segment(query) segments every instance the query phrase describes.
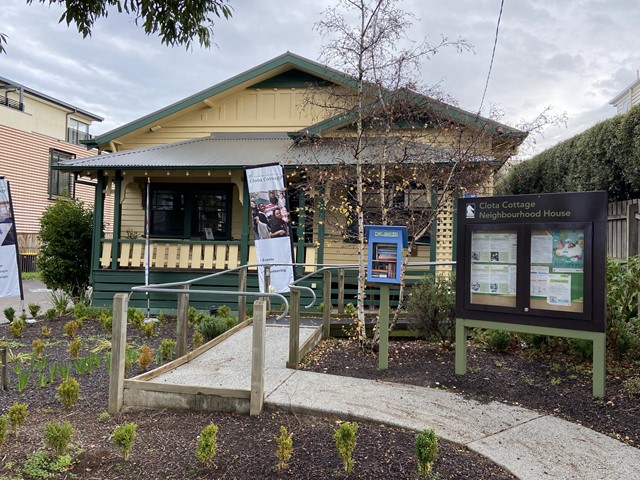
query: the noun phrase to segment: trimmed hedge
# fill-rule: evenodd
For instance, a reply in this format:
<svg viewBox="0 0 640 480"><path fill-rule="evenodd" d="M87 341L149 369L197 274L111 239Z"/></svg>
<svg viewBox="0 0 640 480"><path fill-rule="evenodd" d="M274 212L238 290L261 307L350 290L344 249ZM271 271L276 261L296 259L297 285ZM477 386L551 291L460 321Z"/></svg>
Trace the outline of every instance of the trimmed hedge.
<svg viewBox="0 0 640 480"><path fill-rule="evenodd" d="M561 192L573 192L603 190L608 191L610 201L625 200L640 197L640 105L636 105L628 112L599 123L587 130L547 150L516 166L496 184L496 194L507 195Z"/></svg>

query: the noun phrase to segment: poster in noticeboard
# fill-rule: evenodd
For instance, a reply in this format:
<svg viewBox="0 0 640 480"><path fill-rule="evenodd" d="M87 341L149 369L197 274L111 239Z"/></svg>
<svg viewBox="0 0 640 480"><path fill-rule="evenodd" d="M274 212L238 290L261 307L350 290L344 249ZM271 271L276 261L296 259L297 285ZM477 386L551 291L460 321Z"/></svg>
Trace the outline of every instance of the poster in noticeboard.
<svg viewBox="0 0 640 480"><path fill-rule="evenodd" d="M556 229L552 230L535 230L531 232L530 300L530 304L532 308L547 310L580 312L584 311L584 269L585 231L580 229Z"/></svg>
<svg viewBox="0 0 640 480"><path fill-rule="evenodd" d="M477 304L503 306L515 306L516 302L517 272L517 232L508 230L498 231L474 231L471 240L471 262L470 277L471 303Z"/></svg>

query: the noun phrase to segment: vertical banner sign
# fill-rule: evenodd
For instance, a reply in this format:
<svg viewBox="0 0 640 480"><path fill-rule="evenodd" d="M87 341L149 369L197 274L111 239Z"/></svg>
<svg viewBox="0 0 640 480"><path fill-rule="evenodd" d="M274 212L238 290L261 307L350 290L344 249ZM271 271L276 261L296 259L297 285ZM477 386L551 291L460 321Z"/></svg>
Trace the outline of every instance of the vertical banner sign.
<svg viewBox="0 0 640 480"><path fill-rule="evenodd" d="M294 280L293 266L284 264L293 264L291 230L287 191L285 185L283 168L279 165L267 165L246 169L247 182L250 201L252 228L254 234L255 248L259 273L260 291L265 293L264 276L264 265L273 265L270 270L270 284L277 293L288 292L290 283Z"/></svg>
<svg viewBox="0 0 640 480"><path fill-rule="evenodd" d="M21 295L21 280L18 265L18 251L17 238L9 188L9 184L5 178L0 177L0 297L8 297Z"/></svg>

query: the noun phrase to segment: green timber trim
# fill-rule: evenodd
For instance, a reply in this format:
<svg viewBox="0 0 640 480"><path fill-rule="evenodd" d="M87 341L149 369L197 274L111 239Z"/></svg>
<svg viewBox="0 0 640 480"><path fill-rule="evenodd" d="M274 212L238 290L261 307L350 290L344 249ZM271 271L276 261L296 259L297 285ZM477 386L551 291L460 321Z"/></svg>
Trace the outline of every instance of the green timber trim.
<svg viewBox="0 0 640 480"><path fill-rule="evenodd" d="M250 232L253 228L250 228L251 221L250 203L250 199L246 180L243 183L243 192L242 227L240 249L240 264L245 266L248 262L249 256L249 250Z"/></svg>
<svg viewBox="0 0 640 480"><path fill-rule="evenodd" d="M94 277L93 272L99 268L101 249L101 242L103 233L104 207L104 192L103 194L105 177L103 171L99 170L97 173L97 180L95 189L94 202L93 229L91 263L91 270L90 283L93 284Z"/></svg>
<svg viewBox="0 0 640 480"><path fill-rule="evenodd" d="M121 214L122 208L120 200L121 199L122 183L122 176L120 170L116 170L115 174L114 205L113 233L111 242L112 244L111 257L111 269L116 270L118 267L118 253L119 255L118 241L121 235Z"/></svg>
<svg viewBox="0 0 640 480"><path fill-rule="evenodd" d="M572 338L592 341L593 345L592 391L594 397L604 398L605 394L606 368L606 333L546 327L509 323L457 318L456 323L455 374L462 375L466 374L467 358L467 328L477 328L508 331L522 333Z"/></svg>
<svg viewBox="0 0 640 480"><path fill-rule="evenodd" d="M298 238L296 246L296 263L300 264L305 262L304 230L306 223L306 197L304 194L304 190L300 189L298 194L299 196L299 203L298 207L299 211L298 215L297 236ZM302 267L298 265L295 272L296 276L302 276Z"/></svg>

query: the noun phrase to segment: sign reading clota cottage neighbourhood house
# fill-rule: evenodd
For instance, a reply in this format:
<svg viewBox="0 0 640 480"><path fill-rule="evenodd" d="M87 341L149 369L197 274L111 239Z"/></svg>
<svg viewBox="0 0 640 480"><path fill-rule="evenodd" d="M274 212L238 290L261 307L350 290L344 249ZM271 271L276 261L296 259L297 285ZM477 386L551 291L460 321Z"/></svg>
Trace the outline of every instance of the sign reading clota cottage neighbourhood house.
<svg viewBox="0 0 640 480"><path fill-rule="evenodd" d="M605 332L606 225L607 219L607 192L586 192L494 197L463 198L458 201L457 276L457 316L462 318L596 332Z"/></svg>

